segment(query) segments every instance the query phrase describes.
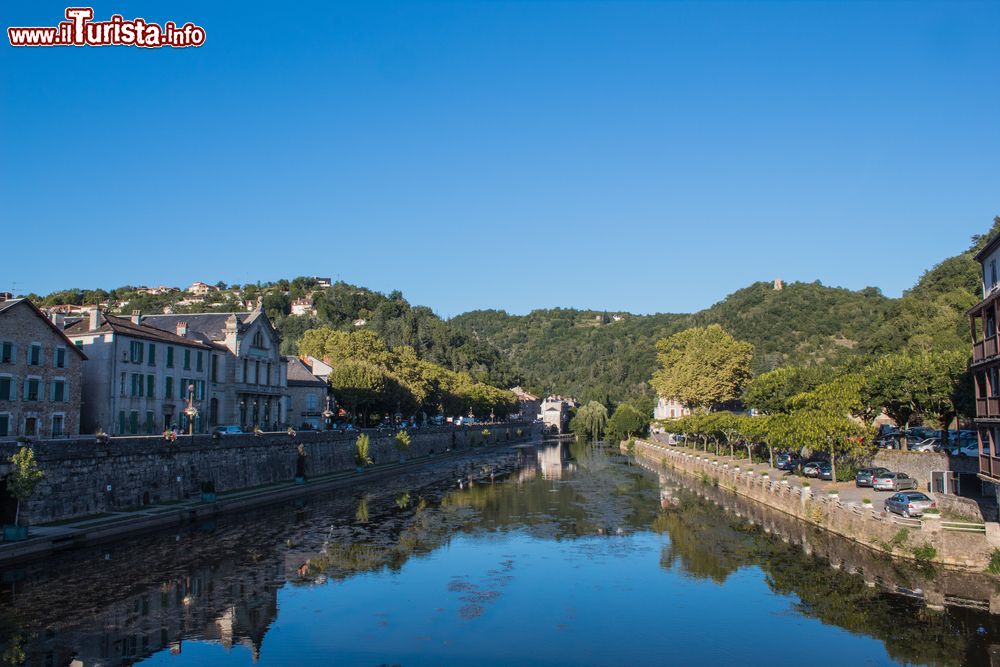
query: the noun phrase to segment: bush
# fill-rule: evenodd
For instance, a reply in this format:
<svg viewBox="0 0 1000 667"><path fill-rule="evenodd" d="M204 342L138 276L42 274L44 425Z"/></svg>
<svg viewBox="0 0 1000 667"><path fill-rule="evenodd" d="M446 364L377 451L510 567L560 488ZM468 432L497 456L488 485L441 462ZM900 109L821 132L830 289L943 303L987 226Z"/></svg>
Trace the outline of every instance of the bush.
<svg viewBox="0 0 1000 667"><path fill-rule="evenodd" d="M858 470L856 466L852 464L843 462L837 464L836 471L836 481L841 482L845 482L854 481Z"/></svg>
<svg viewBox="0 0 1000 667"><path fill-rule="evenodd" d="M358 466L364 466L371 465L373 461L370 456L369 448L370 444L369 436L363 433L359 435L356 441L356 453L355 458Z"/></svg>
<svg viewBox="0 0 1000 667"><path fill-rule="evenodd" d="M1000 548L995 548L991 554L990 561L986 569L987 572L994 574L1000 574Z"/></svg>
<svg viewBox="0 0 1000 667"><path fill-rule="evenodd" d="M929 544L925 543L912 549L912 556L918 561L922 563L927 563L932 561L936 558L937 554L936 548Z"/></svg>
<svg viewBox="0 0 1000 667"><path fill-rule="evenodd" d="M411 437L408 432L404 430L400 430L395 436L396 445L398 450L402 452L408 450L411 442Z"/></svg>

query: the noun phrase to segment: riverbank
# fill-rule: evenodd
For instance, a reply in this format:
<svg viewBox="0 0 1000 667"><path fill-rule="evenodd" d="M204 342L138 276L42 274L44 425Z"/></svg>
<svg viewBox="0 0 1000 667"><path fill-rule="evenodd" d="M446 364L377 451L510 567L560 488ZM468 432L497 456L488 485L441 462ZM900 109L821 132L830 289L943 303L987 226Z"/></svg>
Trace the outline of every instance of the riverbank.
<svg viewBox="0 0 1000 667"><path fill-rule="evenodd" d="M536 429L522 428L520 436L514 430L510 439L500 436L490 443L480 442L478 446L463 437L460 448L444 448L436 452L426 447L401 461L398 453L390 456L386 448L380 448L377 453L381 461L358 472L356 466L314 475L307 465L307 477L300 484L293 476L277 482L253 487L219 490L212 499L201 494L78 518L60 520L33 526L28 540L0 543L0 564L39 558L58 552L187 523L205 520L215 516L275 503L340 487L361 485L406 471L447 461L478 458L505 448L540 441ZM310 443L315 447L321 443Z"/></svg>
<svg viewBox="0 0 1000 667"><path fill-rule="evenodd" d="M634 455L656 466L667 466L702 479L875 550L900 558L929 563L934 563L982 572L989 563L995 549L1000 548L1000 525L994 523L978 524L951 522L929 516L919 519L908 519L885 513L882 508L841 500L839 493L819 493L808 487L799 486L762 474L758 466L727 462L702 452L636 439Z"/></svg>

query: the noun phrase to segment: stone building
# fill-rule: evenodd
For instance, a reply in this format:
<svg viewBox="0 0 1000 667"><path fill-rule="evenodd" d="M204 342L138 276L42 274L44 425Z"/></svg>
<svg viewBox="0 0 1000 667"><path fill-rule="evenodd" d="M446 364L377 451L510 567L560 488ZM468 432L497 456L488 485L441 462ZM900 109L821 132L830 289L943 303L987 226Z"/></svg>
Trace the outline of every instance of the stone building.
<svg viewBox="0 0 1000 667"><path fill-rule="evenodd" d="M1000 405L1000 335L997 323L1000 316L1000 274L997 266L1000 261L1000 233L991 239L974 257L982 266L982 301L968 311L971 325L972 345L972 361L970 369L972 374L976 406L975 424L979 442L979 471L980 478L995 485L1000 483Z"/></svg>
<svg viewBox="0 0 1000 667"><path fill-rule="evenodd" d="M109 315L94 307L84 319L68 324L65 334L88 355L88 362L84 365L82 425L83 433L93 433L100 430L112 435L154 435L174 425L185 432L205 433L213 424L206 399L212 379L211 370L218 362L213 358L221 354L208 344L148 325L138 313L130 318ZM186 411L191 390L192 406L199 411L190 424Z"/></svg>
<svg viewBox="0 0 1000 667"><path fill-rule="evenodd" d="M510 390L517 398L519 405L519 412L521 419L531 421L538 419L541 409L541 400L537 397L523 390L519 385Z"/></svg>
<svg viewBox="0 0 1000 667"><path fill-rule="evenodd" d="M246 431L256 426L264 430L277 430L286 426L286 363L280 352L280 337L259 303L251 312L151 315L142 320L146 324L210 346L219 353L212 356L209 387L206 396L210 425L241 425Z"/></svg>
<svg viewBox="0 0 1000 667"><path fill-rule="evenodd" d="M328 384L322 379L314 375L303 361L296 357L288 357L286 374L288 403L287 410L287 420L292 427L299 429L321 430L327 425L323 413L327 408Z"/></svg>
<svg viewBox="0 0 1000 667"><path fill-rule="evenodd" d="M80 434L81 384L82 366L87 357L28 299L5 299L0 302L0 439L21 437L36 438L55 438Z"/></svg>
<svg viewBox="0 0 1000 667"><path fill-rule="evenodd" d="M570 410L577 405L575 399L559 396L549 396L541 403L540 414L546 430L561 433L567 432L570 418Z"/></svg>

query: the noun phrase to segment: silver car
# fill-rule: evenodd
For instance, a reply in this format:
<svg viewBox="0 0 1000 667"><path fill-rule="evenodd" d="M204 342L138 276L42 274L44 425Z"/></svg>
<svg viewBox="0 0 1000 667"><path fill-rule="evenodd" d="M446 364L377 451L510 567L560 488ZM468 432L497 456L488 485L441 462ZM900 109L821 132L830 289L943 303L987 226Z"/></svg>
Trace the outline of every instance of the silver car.
<svg viewBox="0 0 1000 667"><path fill-rule="evenodd" d="M925 510L936 507L936 503L924 493L915 491L899 492L884 501L884 507L886 511L895 513L907 518L921 516Z"/></svg>
<svg viewBox="0 0 1000 667"><path fill-rule="evenodd" d="M880 472L872 477L872 486L874 490L885 491L899 491L917 488L917 481L906 474L901 472Z"/></svg>

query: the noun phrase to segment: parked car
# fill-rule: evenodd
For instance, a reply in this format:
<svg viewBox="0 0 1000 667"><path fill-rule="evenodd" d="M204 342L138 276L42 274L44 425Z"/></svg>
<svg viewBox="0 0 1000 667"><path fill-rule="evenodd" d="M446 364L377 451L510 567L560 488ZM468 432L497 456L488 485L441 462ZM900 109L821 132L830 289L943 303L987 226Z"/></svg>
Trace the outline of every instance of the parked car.
<svg viewBox="0 0 1000 667"><path fill-rule="evenodd" d="M872 478L881 473L886 473L890 472L887 468L881 467L863 468L857 472L855 479L857 487L872 487Z"/></svg>
<svg viewBox="0 0 1000 667"><path fill-rule="evenodd" d="M910 451L919 452L934 452L941 451L941 443L940 438L936 436L931 436L913 445L909 446Z"/></svg>
<svg viewBox="0 0 1000 667"><path fill-rule="evenodd" d="M968 456L975 457L979 456L979 449L978 440L968 441L970 440L960 440L958 446L953 446L948 449L948 453L953 456ZM983 451L984 455L989 455L990 449L989 444L984 444Z"/></svg>
<svg viewBox="0 0 1000 667"><path fill-rule="evenodd" d="M833 469L831 463L824 462L819 464L818 469L818 473L817 477L824 480L833 481Z"/></svg>
<svg viewBox="0 0 1000 667"><path fill-rule="evenodd" d="M221 425L213 428L213 434L217 434L221 436L243 434L244 432L242 428L238 425Z"/></svg>
<svg viewBox="0 0 1000 667"><path fill-rule="evenodd" d="M898 491L917 488L917 484L916 480L901 472L892 472L890 471L873 476L872 481L872 485L873 489L883 491Z"/></svg>
<svg viewBox="0 0 1000 667"><path fill-rule="evenodd" d="M899 492L884 501L884 509L888 512L896 513L908 518L921 516L925 510L936 507L936 503L924 493L916 491Z"/></svg>
<svg viewBox="0 0 1000 667"><path fill-rule="evenodd" d="M791 471L795 470L800 462L799 457L789 452L781 452L776 455L775 460L775 467L780 470Z"/></svg>
<svg viewBox="0 0 1000 667"><path fill-rule="evenodd" d="M814 478L819 476L819 468L822 462L812 461L808 462L802 466L802 472L803 476L808 477L812 477Z"/></svg>
<svg viewBox="0 0 1000 667"><path fill-rule="evenodd" d="M928 427L921 426L919 427L912 427L907 432L907 437L912 437L919 440L923 440L932 436L939 435L939 431Z"/></svg>

